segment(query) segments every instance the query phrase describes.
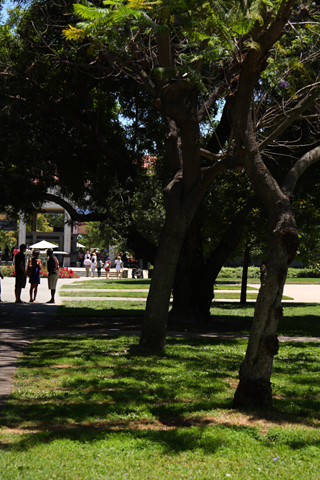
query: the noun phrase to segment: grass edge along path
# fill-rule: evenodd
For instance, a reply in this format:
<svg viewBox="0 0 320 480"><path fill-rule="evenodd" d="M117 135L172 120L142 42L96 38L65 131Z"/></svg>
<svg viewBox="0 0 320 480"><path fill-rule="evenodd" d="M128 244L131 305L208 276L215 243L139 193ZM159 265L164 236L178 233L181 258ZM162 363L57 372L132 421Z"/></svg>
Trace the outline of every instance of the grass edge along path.
<svg viewBox="0 0 320 480"><path fill-rule="evenodd" d="M0 430L0 475L3 480L96 479L209 479L235 478L240 479L270 478L291 479L317 479L320 466L320 417L319 410L320 384L315 379L315 372L320 372L320 356L313 344L294 345L290 343L281 346L279 354L275 361L273 384L274 400L277 411L264 415L258 412L246 413L231 409L232 396L237 383L237 372L244 355L246 342L190 339L169 339L165 354L148 356L136 350L138 338L67 337L62 339L43 338L30 345L20 359L13 392L2 413L2 426Z"/></svg>

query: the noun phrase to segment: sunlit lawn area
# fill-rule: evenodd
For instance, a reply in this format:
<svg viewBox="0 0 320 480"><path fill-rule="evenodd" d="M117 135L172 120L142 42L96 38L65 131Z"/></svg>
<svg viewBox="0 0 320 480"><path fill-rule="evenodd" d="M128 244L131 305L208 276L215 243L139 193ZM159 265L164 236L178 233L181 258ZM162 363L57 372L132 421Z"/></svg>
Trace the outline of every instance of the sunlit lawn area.
<svg viewBox="0 0 320 480"><path fill-rule="evenodd" d="M134 292L125 290L121 291L105 291L101 290L97 291L86 289L86 291L66 291L60 292L60 295L64 297L79 297L79 296L88 298L91 297L115 297L138 298L144 298L146 299L148 295L148 291L140 291ZM240 299L240 292L219 292L219 289L215 294L215 299ZM257 299L257 293L247 292L247 299ZM282 297L285 299L290 299L290 297Z"/></svg>
<svg viewBox="0 0 320 480"><path fill-rule="evenodd" d="M142 280L107 280L103 279L98 280L90 279L85 281L75 282L69 285L64 285L60 291L60 296L67 297L81 297L85 298L94 297L115 297L138 298L147 298L150 282L148 279ZM240 285L228 284L224 285L216 285L215 290L215 299L240 299ZM258 288L248 286L247 297L248 300L257 298ZM283 299L290 299L292 298L284 296ZM229 290L222 292L220 290Z"/></svg>
<svg viewBox="0 0 320 480"><path fill-rule="evenodd" d="M65 290L76 289L96 289L107 290L111 289L120 290L149 290L151 280L147 279L143 280L109 280L103 279L97 280L93 279L89 279L89 280L73 282L67 285L63 285L60 289L66 293ZM231 290L239 290L240 288L241 281L239 282L234 282L231 284L226 283L226 285L222 284L216 284L215 289L220 290L224 289ZM259 287L252 287L248 286L248 290L255 290ZM236 283L237 285L233 284Z"/></svg>
<svg viewBox="0 0 320 480"><path fill-rule="evenodd" d="M137 349L138 337L86 337L43 338L28 347L20 360L13 393L8 403L2 410L0 436L0 478L4 480L65 479L181 479L270 478L293 479L318 479L320 466L320 408L320 357L318 344L282 344L274 365L273 386L275 411L265 414L240 412L232 409L232 400L237 381L237 374L245 352L246 342L233 340L226 341L203 339L169 339L165 354L149 356Z"/></svg>
<svg viewBox="0 0 320 480"><path fill-rule="evenodd" d="M309 284L314 284L319 285L320 283L320 278L287 278L286 280L286 284L302 284L300 285ZM241 279L240 277L236 277L231 279L220 278L218 277L216 284L219 285L228 285L228 283L234 284L236 283L240 285L241 285ZM258 278L249 278L247 283L253 284L257 284L258 287L260 284L260 279Z"/></svg>
<svg viewBox="0 0 320 480"><path fill-rule="evenodd" d="M165 353L152 355L138 349L138 336L81 336L40 338L27 347L19 362L13 392L0 413L0 480L107 479L245 479L319 479L320 464L320 345L316 343L282 343L275 359L272 379L275 410L266 413L237 411L232 408L232 400L238 380L238 372L246 350L246 340L202 338L168 338ZM91 300L89 295L145 296L147 292L128 292L133 288L148 289L150 280L111 281L115 292L105 292L106 280L76 282L79 288L89 287L81 300L64 300L58 311L60 318L81 318L88 322L100 317L112 317L117 328L117 318L142 318L146 300ZM320 337L320 304L286 304L278 332L283 335ZM225 301L212 303L210 331L214 332L218 321L226 333L233 332L235 323L241 323L238 333L249 333L254 306ZM234 290L240 287L223 283L220 288ZM74 283L63 290L63 296L76 287ZM225 294L216 289L215 297ZM93 293L92 288L102 290ZM240 295L237 291L228 295Z"/></svg>
<svg viewBox="0 0 320 480"><path fill-rule="evenodd" d="M90 289L122 289L120 290L129 289L149 289L150 284L151 280L149 279L134 280L126 279L121 280L103 279L93 279L89 278L89 279L72 282L68 285L63 285L61 290L75 289L73 288Z"/></svg>

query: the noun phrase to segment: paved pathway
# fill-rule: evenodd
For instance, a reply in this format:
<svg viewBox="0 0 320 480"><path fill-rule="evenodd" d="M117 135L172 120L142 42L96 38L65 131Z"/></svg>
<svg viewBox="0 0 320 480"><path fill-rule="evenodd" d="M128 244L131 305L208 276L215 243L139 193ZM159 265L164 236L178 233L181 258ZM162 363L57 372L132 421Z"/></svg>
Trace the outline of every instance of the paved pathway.
<svg viewBox="0 0 320 480"><path fill-rule="evenodd" d="M0 406L5 403L11 391L16 367L16 361L27 344L37 335L42 334L46 335L50 332L43 331L46 325L53 320L57 312L57 307L63 299L58 295L63 284L77 283L84 280L59 279L55 305L45 303L51 297L47 286L47 282L44 278L40 284L37 298L39 303L14 304L14 278L5 277L2 281L2 297L3 303L0 304ZM311 302L320 303L320 285L286 285L284 294L293 297L295 302ZM187 337L234 338L247 338L247 335L230 335L179 333L168 333L168 335L175 337L183 336ZM118 331L103 331L85 332L85 335L92 334L118 335ZM300 338L294 337L295 341L311 341L320 342L319 338ZM28 286L22 292L22 300L28 302ZM279 341L289 341L291 337L279 337ZM64 335L66 332L52 332L49 334ZM120 332L124 334L139 334L139 332ZM79 331L72 332L68 331L68 335L72 334L77 335ZM95 297L100 300L106 300L102 297ZM118 301L122 297L113 297Z"/></svg>

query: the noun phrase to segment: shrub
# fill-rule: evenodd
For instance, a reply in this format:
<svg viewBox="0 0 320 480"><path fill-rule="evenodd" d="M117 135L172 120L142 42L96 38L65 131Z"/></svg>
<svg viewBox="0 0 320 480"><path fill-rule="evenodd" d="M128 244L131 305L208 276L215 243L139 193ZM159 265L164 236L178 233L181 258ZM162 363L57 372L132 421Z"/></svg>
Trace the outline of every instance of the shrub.
<svg viewBox="0 0 320 480"><path fill-rule="evenodd" d="M69 267L65 267L63 268L59 268L59 278L78 278L80 277L76 275L73 270L68 268ZM14 265L8 266L10 265L1 267L1 272L4 277L14 277L15 273L15 269ZM45 269L41 269L40 273L40 277L42 278L46 278L48 277L48 273Z"/></svg>
<svg viewBox="0 0 320 480"><path fill-rule="evenodd" d="M288 273L287 278L319 278L320 274L317 270L309 268L296 268L292 267L288 269ZM223 267L219 274L219 278L242 278L242 267ZM248 267L248 278L260 278L260 267Z"/></svg>

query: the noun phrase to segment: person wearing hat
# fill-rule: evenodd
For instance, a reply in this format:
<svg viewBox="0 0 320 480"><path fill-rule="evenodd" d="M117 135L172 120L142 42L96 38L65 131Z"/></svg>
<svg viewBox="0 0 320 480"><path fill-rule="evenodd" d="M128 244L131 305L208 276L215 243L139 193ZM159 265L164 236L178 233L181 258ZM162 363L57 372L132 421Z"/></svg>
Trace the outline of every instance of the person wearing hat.
<svg viewBox="0 0 320 480"><path fill-rule="evenodd" d="M55 294L57 281L59 277L59 262L55 255L53 255L53 251L50 247L47 251L48 258L49 257L47 265L48 275L48 287L51 292L51 299L46 303L55 303Z"/></svg>

